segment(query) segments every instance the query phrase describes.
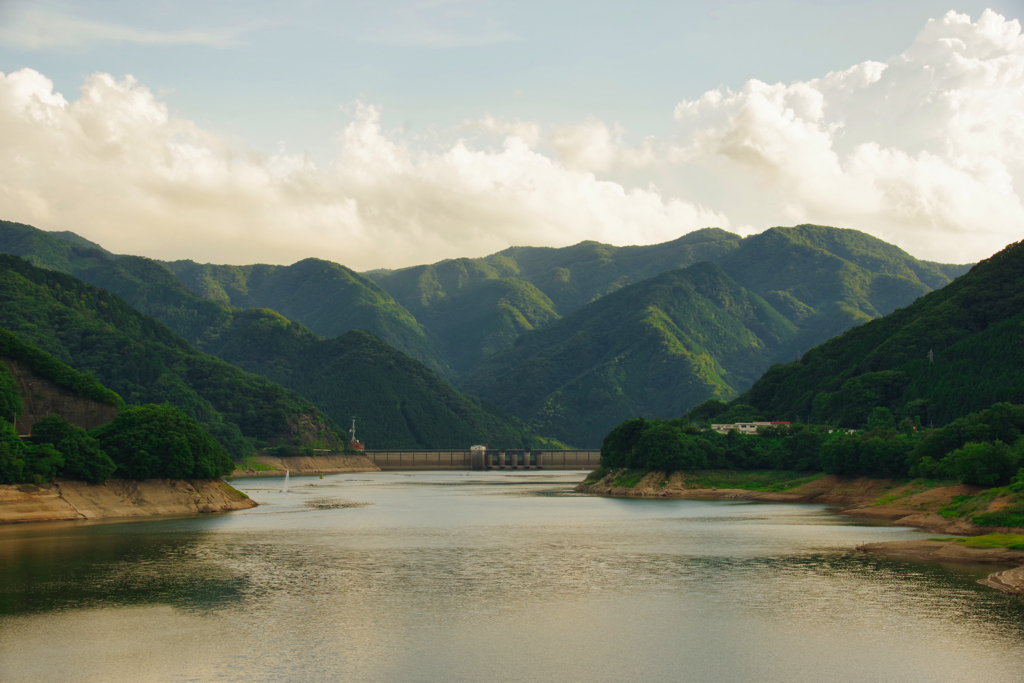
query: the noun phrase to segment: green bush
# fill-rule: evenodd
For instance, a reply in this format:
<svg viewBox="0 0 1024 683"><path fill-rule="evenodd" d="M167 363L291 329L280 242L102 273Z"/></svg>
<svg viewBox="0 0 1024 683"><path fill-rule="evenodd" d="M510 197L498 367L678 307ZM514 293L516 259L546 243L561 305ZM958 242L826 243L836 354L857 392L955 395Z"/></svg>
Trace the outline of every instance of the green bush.
<svg viewBox="0 0 1024 683"><path fill-rule="evenodd" d="M947 455L943 460L947 470L952 472L956 478L965 483L983 486L992 486L1008 483L1018 469L1018 461L1016 456L1007 445L1000 441L981 443L969 443Z"/></svg>
<svg viewBox="0 0 1024 683"><path fill-rule="evenodd" d="M59 415L49 415L33 425L32 442L41 445L46 444L55 448L62 455L63 462L56 472L58 476L68 479L85 481L98 484L111 477L117 466L100 447L99 442L85 431L75 426Z"/></svg>
<svg viewBox="0 0 1024 683"><path fill-rule="evenodd" d="M116 464L118 477L141 480L155 478L210 478L230 474L234 466L224 448L192 419L173 406L148 405L126 409L108 424L93 431L101 447Z"/></svg>

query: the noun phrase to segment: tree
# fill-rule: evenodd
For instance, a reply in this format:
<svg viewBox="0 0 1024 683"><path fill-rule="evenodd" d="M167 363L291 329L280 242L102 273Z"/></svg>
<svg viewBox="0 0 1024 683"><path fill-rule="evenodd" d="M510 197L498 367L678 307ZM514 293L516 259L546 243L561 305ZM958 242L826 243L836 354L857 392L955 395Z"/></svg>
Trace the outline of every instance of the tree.
<svg viewBox="0 0 1024 683"><path fill-rule="evenodd" d="M652 423L642 418L636 418L626 421L613 429L604 439L601 450L601 466L608 468L618 468L631 466L632 454L644 431Z"/></svg>
<svg viewBox="0 0 1024 683"><path fill-rule="evenodd" d="M943 461L959 480L965 483L986 486L1008 483L1018 470L1018 458L1006 444L1000 441L982 443L969 443L945 457Z"/></svg>
<svg viewBox="0 0 1024 683"><path fill-rule="evenodd" d="M63 458L63 464L57 469L57 475L67 479L87 481L91 483L101 483L113 475L116 465L100 447L99 442L85 431L75 426L62 417L54 414L44 418L33 425L33 442L37 444L48 444L55 448Z"/></svg>
<svg viewBox="0 0 1024 683"><path fill-rule="evenodd" d="M110 423L93 431L101 447L117 465L119 475L132 479L169 478L210 478L230 474L234 466L223 447L194 421L175 407L166 405L148 405L129 408L122 412Z"/></svg>
<svg viewBox="0 0 1024 683"><path fill-rule="evenodd" d="M882 407L876 407L869 413L867 424L868 431L879 433L887 431L891 429L895 429L895 420L892 413L888 408Z"/></svg>

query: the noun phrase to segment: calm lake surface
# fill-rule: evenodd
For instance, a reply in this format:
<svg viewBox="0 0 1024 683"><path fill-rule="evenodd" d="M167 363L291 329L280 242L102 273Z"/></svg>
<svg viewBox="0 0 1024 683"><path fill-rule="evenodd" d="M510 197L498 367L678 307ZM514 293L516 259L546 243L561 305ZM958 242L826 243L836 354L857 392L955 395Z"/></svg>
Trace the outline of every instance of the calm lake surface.
<svg viewBox="0 0 1024 683"><path fill-rule="evenodd" d="M380 473L292 479L285 493L280 479L235 480L261 507L227 515L126 523L65 523L0 527L0 682L137 682L159 681L333 682L534 681L879 682L890 681L1020 683L1024 678L1024 602L975 584L993 567L918 564L872 559L852 550L861 542L922 538L920 531L876 526L835 515L823 506L668 500L626 500L582 496L570 491L583 474L540 472L515 473Z"/></svg>

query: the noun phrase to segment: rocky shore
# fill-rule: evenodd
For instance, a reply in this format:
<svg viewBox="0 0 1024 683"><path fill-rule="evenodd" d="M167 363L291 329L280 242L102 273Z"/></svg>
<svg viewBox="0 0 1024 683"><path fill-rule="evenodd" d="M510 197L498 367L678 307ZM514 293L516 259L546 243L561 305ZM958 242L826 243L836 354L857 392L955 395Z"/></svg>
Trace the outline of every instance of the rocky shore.
<svg viewBox="0 0 1024 683"><path fill-rule="evenodd" d="M113 480L97 485L74 481L62 481L44 485L0 485L0 524L27 522L62 521L130 517L143 517L223 512L253 508L257 505L243 494L219 479L204 480L149 480L143 481Z"/></svg>
<svg viewBox="0 0 1024 683"><path fill-rule="evenodd" d="M614 486L616 474L610 474L599 481L577 485L575 491L616 497L673 498L708 500L749 500L754 501L825 504L837 506L842 514L886 520L901 526L912 526L939 533L974 535L988 533L997 529L982 529L962 519L947 519L939 514L939 510L952 502L955 497L975 495L983 488L960 484L953 486L927 487L918 483L895 482L891 480L862 478L846 479L828 474L800 486L783 491L760 491L731 488L708 488L700 486L684 473L672 473L667 479L662 472L651 472L632 487ZM997 498L992 502L993 510L1001 503ZM1008 529L999 529L1005 532L1013 532Z"/></svg>

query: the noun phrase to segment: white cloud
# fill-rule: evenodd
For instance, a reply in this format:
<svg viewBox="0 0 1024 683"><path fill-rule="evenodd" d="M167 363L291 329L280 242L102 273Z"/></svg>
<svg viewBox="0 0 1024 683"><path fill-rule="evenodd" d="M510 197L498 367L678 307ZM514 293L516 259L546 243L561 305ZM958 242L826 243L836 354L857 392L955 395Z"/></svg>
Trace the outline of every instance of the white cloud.
<svg viewBox="0 0 1024 683"><path fill-rule="evenodd" d="M563 245L590 238L619 244L668 240L699 227L729 224L723 215L683 201L666 199L653 190L629 189L586 172L570 170L529 148L520 135L510 135L499 152L479 151L459 142L437 153L421 152L384 134L376 107L359 105L354 121L340 134L335 161L322 169L303 158L284 154L268 157L235 152L217 137L184 120L175 119L153 94L130 78L120 81L102 73L89 78L74 103L53 92L51 81L29 69L0 76L0 216L45 228L75 230L115 251L167 258L189 258L235 263L258 261L288 262L316 254L360 269L420 263L457 255L482 255L513 245Z"/></svg>
<svg viewBox="0 0 1024 683"><path fill-rule="evenodd" d="M238 28L210 29L192 29L184 31L159 31L138 29L123 25L100 22L79 17L67 11L60 5L45 7L15 5L6 12L0 27L0 41L9 46L32 50L60 47L83 47L98 43L112 42L163 45L200 45L223 46L234 44L246 29Z"/></svg>
<svg viewBox="0 0 1024 683"><path fill-rule="evenodd" d="M513 245L561 246L589 238L616 244L653 243L705 226L736 227L741 231L807 221L859 229L898 244L919 257L961 263L986 257L1024 233L1024 207L1019 196L1024 177L1024 43L1019 24L988 11L976 21L954 13L929 22L908 50L885 63L867 62L808 81L781 85L750 81L737 90L720 88L675 107L675 137L627 145L625 130L593 118L565 127L491 117L463 124L455 134L477 129L504 139L497 149L458 139L445 144L381 128L379 109L362 103L339 136L332 162L323 166L284 152L269 157L239 150L191 122L173 117L159 99L133 79L97 74L88 79L78 100L66 101L43 75L28 69L0 76L0 217L49 229L74 230L118 252L228 262L288 262L314 254L361 269L403 266L457 256L486 254Z"/></svg>
<svg viewBox="0 0 1024 683"><path fill-rule="evenodd" d="M488 116L478 120L465 122L464 129L480 129L492 134L517 138L531 148L535 148L541 138L541 129L539 124L535 122L525 122L517 120L510 121L492 116Z"/></svg>
<svg viewBox="0 0 1024 683"><path fill-rule="evenodd" d="M651 140L641 147L630 147L622 141L626 131L620 126L609 127L596 118L590 118L575 125L554 127L548 142L567 167L579 170L597 172L607 172L614 167L627 168L636 168L645 166L655 162L657 156L651 145Z"/></svg>
<svg viewBox="0 0 1024 683"><path fill-rule="evenodd" d="M790 222L813 221L860 229L901 245L920 256L959 261L984 257L1024 234L1024 212L1017 189L1024 180L1024 43L1019 24L987 10L977 22L953 12L929 22L910 49L885 64L869 62L807 82L770 85L754 80L736 92L723 88L678 105L675 112L684 144L672 155L677 164L699 166L713 158L726 159L735 171L730 179L749 186L757 184L775 194L779 210Z"/></svg>

